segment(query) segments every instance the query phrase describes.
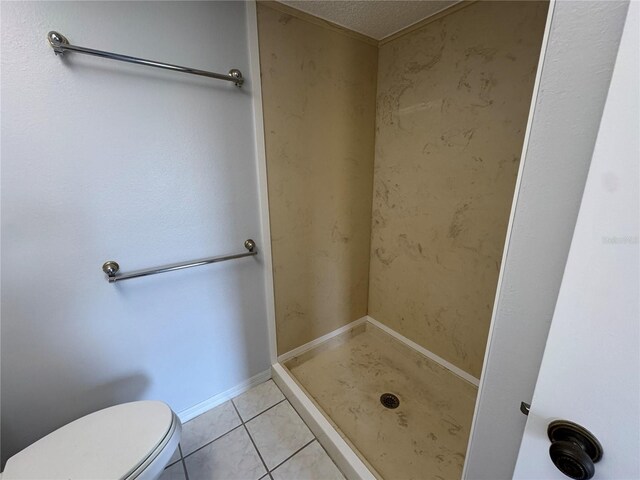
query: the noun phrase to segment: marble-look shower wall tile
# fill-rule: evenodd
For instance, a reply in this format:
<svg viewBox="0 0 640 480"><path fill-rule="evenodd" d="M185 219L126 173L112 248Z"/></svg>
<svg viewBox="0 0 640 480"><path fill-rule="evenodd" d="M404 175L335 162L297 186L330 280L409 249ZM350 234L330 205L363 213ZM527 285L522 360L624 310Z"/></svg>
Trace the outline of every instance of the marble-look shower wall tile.
<svg viewBox="0 0 640 480"><path fill-rule="evenodd" d="M377 47L349 35L287 14L258 2L258 21L272 243L278 353L282 354L365 315L367 311L371 207L373 173Z"/></svg>
<svg viewBox="0 0 640 480"><path fill-rule="evenodd" d="M547 2L477 2L380 46L379 58L369 308L369 315L477 377L481 370L513 192L518 169L548 6Z"/></svg>

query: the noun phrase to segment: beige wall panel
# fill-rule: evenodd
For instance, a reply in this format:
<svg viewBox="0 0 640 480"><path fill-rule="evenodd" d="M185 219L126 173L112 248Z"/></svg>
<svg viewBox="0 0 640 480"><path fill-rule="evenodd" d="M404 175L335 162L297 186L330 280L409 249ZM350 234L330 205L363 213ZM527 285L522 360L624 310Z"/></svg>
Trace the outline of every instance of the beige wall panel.
<svg viewBox="0 0 640 480"><path fill-rule="evenodd" d="M268 185L273 257L278 354L284 353L365 315L367 311L374 148L377 48L351 36L286 14L258 3L258 20L267 159Z"/></svg>
<svg viewBox="0 0 640 480"><path fill-rule="evenodd" d="M547 2L477 2L381 46L379 60L369 308L368 314L476 377L480 375L510 210L548 6Z"/></svg>

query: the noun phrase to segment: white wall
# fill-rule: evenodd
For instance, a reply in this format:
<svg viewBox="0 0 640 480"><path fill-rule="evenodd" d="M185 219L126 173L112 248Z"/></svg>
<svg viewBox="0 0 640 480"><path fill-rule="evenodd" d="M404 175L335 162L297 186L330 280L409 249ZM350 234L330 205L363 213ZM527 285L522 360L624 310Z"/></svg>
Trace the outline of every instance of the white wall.
<svg viewBox="0 0 640 480"><path fill-rule="evenodd" d="M640 220L640 58L640 2L631 1L629 8L575 230L549 335L514 474L517 479L567 480L550 460L547 427L552 420L565 419L582 425L594 434L601 443L605 454L595 466L597 479L640 479L640 375L638 369L640 362L640 253L638 239Z"/></svg>
<svg viewBox="0 0 640 480"><path fill-rule="evenodd" d="M531 400L573 233L626 14L627 2L605 2L556 1L554 10L524 152L497 296L466 463L464 477L471 480L504 480L512 477L526 418L519 410L520 402Z"/></svg>
<svg viewBox="0 0 640 480"><path fill-rule="evenodd" d="M58 30L76 44L226 73L232 67L250 77L245 6L242 2L126 2L2 3L1 143L2 167L2 453L4 458L63 424L93 410L124 401L155 398L166 401L179 412L235 386L270 366L262 256L112 284L106 282L100 266L109 258L118 261L124 271L242 250L245 238L261 239L252 104L252 79L240 90L230 83L75 54L56 58L45 37L49 30Z"/></svg>

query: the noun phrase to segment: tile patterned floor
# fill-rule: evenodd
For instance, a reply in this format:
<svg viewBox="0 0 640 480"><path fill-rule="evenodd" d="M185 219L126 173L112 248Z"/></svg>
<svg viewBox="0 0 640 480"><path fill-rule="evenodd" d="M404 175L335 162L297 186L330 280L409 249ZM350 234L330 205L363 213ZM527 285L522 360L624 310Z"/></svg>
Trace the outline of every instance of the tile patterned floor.
<svg viewBox="0 0 640 480"><path fill-rule="evenodd" d="M344 480L343 476L296 412L273 381L269 380L184 424L180 446L159 480Z"/></svg>

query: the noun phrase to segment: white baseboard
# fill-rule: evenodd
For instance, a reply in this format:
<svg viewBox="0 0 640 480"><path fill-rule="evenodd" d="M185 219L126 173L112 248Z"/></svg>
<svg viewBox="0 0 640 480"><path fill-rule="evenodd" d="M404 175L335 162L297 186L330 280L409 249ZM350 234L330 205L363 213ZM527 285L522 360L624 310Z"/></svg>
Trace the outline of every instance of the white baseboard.
<svg viewBox="0 0 640 480"><path fill-rule="evenodd" d="M365 316L326 334L290 351L278 356L277 361L282 364L293 357L298 356L312 349L318 345L332 338L345 332L366 322L369 317Z"/></svg>
<svg viewBox="0 0 640 480"><path fill-rule="evenodd" d="M253 387L270 379L271 377L271 369L266 370L231 388L178 413L178 416L182 423L186 422L208 411L237 396Z"/></svg>
<svg viewBox="0 0 640 480"><path fill-rule="evenodd" d="M281 364L277 363L272 366L273 379L302 418L332 459L348 480L376 480L376 478L361 459L356 454L294 380L289 373Z"/></svg>
<svg viewBox="0 0 640 480"><path fill-rule="evenodd" d="M477 387L479 386L479 379L474 377L468 373L427 349L400 334L394 330L371 317L367 315L367 321L385 332L414 350L434 361L458 376Z"/></svg>

